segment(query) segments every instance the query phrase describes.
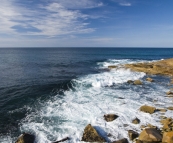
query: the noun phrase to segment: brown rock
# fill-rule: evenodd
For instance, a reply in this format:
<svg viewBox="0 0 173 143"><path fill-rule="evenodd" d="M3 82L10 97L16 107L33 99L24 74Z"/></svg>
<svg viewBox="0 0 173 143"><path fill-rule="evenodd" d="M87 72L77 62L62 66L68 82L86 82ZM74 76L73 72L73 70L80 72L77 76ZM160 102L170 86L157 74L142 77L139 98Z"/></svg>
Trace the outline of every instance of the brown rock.
<svg viewBox="0 0 173 143"><path fill-rule="evenodd" d="M162 140L162 136L159 131L153 128L147 128L145 129L141 132L139 136L139 140L143 142L161 142Z"/></svg>
<svg viewBox="0 0 173 143"><path fill-rule="evenodd" d="M152 114L153 113L156 111L156 108L151 106L144 105L140 107L140 111L141 111Z"/></svg>
<svg viewBox="0 0 173 143"><path fill-rule="evenodd" d="M143 143L143 142L137 139L135 143Z"/></svg>
<svg viewBox="0 0 173 143"><path fill-rule="evenodd" d="M100 136L97 132L91 125L92 124L89 124L85 127L82 139L82 141L89 142L106 142L106 140Z"/></svg>
<svg viewBox="0 0 173 143"><path fill-rule="evenodd" d="M135 80L133 84L136 85L142 85L142 82L139 80Z"/></svg>
<svg viewBox="0 0 173 143"><path fill-rule="evenodd" d="M165 143L173 143L173 131L169 132L164 132L162 142Z"/></svg>
<svg viewBox="0 0 173 143"><path fill-rule="evenodd" d="M117 66L113 65L107 67L110 69L117 68Z"/></svg>
<svg viewBox="0 0 173 143"><path fill-rule="evenodd" d="M34 143L35 137L35 136L27 133L23 133L23 134L19 136L19 137L15 143Z"/></svg>
<svg viewBox="0 0 173 143"><path fill-rule="evenodd" d="M148 63L142 63L130 64L126 64L125 66L126 68L130 68L131 70L140 72L144 72L148 74L153 74L158 75L158 74L162 75L171 76L173 75L173 58L171 59L161 60L156 62Z"/></svg>
<svg viewBox="0 0 173 143"><path fill-rule="evenodd" d="M117 141L111 142L114 143L128 143L128 140L125 138Z"/></svg>
<svg viewBox="0 0 173 143"><path fill-rule="evenodd" d="M136 132L132 130L129 130L128 133L129 139L132 140L133 140L139 136L140 135Z"/></svg>
<svg viewBox="0 0 173 143"><path fill-rule="evenodd" d="M167 107L168 110L173 110L173 107Z"/></svg>
<svg viewBox="0 0 173 143"><path fill-rule="evenodd" d="M140 122L141 121L137 118L136 118L132 120L132 123L135 124L139 124Z"/></svg>
<svg viewBox="0 0 173 143"><path fill-rule="evenodd" d="M169 91L165 93L168 95L173 95L173 91Z"/></svg>
<svg viewBox="0 0 173 143"><path fill-rule="evenodd" d="M146 78L146 81L153 82L155 81L151 78Z"/></svg>
<svg viewBox="0 0 173 143"><path fill-rule="evenodd" d="M108 122L110 122L116 119L117 117L118 119L118 116L114 114L106 114L108 115L104 115L104 119Z"/></svg>

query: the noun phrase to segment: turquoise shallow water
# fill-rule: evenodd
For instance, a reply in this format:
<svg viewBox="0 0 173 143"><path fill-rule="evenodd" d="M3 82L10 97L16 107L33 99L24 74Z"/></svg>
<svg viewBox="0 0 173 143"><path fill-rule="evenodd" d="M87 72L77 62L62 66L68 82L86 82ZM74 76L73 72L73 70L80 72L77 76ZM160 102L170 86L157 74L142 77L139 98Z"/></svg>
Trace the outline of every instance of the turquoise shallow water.
<svg viewBox="0 0 173 143"><path fill-rule="evenodd" d="M138 113L133 114L132 111L143 103L149 103L156 97L162 104L170 102L166 100L163 102L161 97L168 88L166 84L169 82L169 78L160 76L160 77L153 76L158 82L151 85L147 83L142 87L137 88L126 84L127 79L139 79L144 80L146 76L145 74L130 72L122 69L118 71L109 71L106 69L108 65L115 65L136 62L150 61L171 58L173 54L173 49L163 48L138 48L79 48L49 48L5 49L0 49L0 97L0 142L11 142L15 140L20 133L24 131L34 133L37 137L37 142L47 142L59 139L65 135L69 136L73 134L72 142L79 142L80 140L82 129L88 123L92 123L99 127L99 123L103 130L109 132L113 130L108 124L106 128L102 126L103 121L101 119L103 114L107 112L113 112L118 109L117 113L123 116L119 122L129 122L128 118L133 115L139 116ZM121 134L113 137L118 138L125 135L125 129L123 129ZM130 102L127 106L122 108L122 112L119 107L124 103ZM148 117L151 122L156 122L155 117ZM125 116L124 114L128 108L129 105L129 115ZM125 98L124 101L117 100L118 96ZM74 125L77 129L70 130ZM120 128L119 123L114 126ZM111 107L103 105L104 102ZM74 118L78 116L78 120ZM148 120L143 121L148 123ZM56 133L55 136L51 134Z"/></svg>

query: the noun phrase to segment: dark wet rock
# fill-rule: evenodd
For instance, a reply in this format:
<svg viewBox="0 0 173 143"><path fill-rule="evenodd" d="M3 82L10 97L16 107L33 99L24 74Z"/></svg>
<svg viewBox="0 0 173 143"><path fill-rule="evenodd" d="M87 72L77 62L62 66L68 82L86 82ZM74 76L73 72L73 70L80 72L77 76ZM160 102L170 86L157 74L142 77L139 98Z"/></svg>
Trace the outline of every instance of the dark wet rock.
<svg viewBox="0 0 173 143"><path fill-rule="evenodd" d="M151 106L144 105L140 107L140 111L144 111L143 112L152 114L153 113L156 111L156 108Z"/></svg>
<svg viewBox="0 0 173 143"><path fill-rule="evenodd" d="M153 82L155 81L153 79L148 77L147 79L146 77L146 81Z"/></svg>
<svg viewBox="0 0 173 143"><path fill-rule="evenodd" d="M65 138L58 141L53 142L51 143L56 143L63 142L71 139L68 137Z"/></svg>
<svg viewBox="0 0 173 143"><path fill-rule="evenodd" d="M108 122L110 122L116 119L117 117L118 119L118 116L114 114L106 114L108 115L104 115L104 119Z"/></svg>
<svg viewBox="0 0 173 143"><path fill-rule="evenodd" d="M137 118L136 118L132 120L132 123L135 124L139 124L140 122L141 121Z"/></svg>
<svg viewBox="0 0 173 143"><path fill-rule="evenodd" d="M147 128L145 129L141 132L139 136L139 140L143 142L161 142L162 140L162 136L159 131L153 128Z"/></svg>
<svg viewBox="0 0 173 143"><path fill-rule="evenodd" d="M108 66L109 69L113 69L118 67L114 65L113 65Z"/></svg>
<svg viewBox="0 0 173 143"><path fill-rule="evenodd" d="M131 84L135 83L131 80L128 80L127 83Z"/></svg>
<svg viewBox="0 0 173 143"><path fill-rule="evenodd" d="M35 137L35 136L27 133L23 133L23 134L19 136L19 137L15 143L34 143Z"/></svg>
<svg viewBox="0 0 173 143"><path fill-rule="evenodd" d="M139 136L140 135L136 132L132 130L129 130L128 133L129 139L132 140L133 140Z"/></svg>
<svg viewBox="0 0 173 143"><path fill-rule="evenodd" d="M82 139L82 141L89 142L106 142L106 140L100 136L97 132L91 125L92 124L89 124L85 127Z"/></svg>
<svg viewBox="0 0 173 143"><path fill-rule="evenodd" d="M114 143L128 143L128 140L126 138L122 138L124 139L121 139L117 141L111 142Z"/></svg>
<svg viewBox="0 0 173 143"><path fill-rule="evenodd" d="M164 132L162 142L165 143L173 143L173 131L169 132Z"/></svg>
<svg viewBox="0 0 173 143"><path fill-rule="evenodd" d="M142 82L140 80L136 80L132 83L135 85L142 85Z"/></svg>

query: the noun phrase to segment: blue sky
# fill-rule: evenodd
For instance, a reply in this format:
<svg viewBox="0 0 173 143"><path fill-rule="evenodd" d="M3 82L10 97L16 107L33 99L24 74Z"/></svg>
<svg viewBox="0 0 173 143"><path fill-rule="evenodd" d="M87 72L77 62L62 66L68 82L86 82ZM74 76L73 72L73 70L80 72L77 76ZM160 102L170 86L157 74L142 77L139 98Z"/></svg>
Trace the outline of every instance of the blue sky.
<svg viewBox="0 0 173 143"><path fill-rule="evenodd" d="M1 0L0 9L0 47L173 47L173 0Z"/></svg>

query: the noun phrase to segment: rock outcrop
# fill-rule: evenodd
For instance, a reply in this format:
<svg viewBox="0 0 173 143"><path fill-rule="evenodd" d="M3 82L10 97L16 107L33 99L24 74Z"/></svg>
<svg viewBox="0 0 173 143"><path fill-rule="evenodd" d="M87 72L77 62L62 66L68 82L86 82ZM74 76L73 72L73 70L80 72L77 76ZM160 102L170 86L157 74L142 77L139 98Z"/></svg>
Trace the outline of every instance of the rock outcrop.
<svg viewBox="0 0 173 143"><path fill-rule="evenodd" d="M118 119L118 116L114 114L106 114L108 115L104 115L104 119L108 122L110 122L116 119L117 117Z"/></svg>
<svg viewBox="0 0 173 143"><path fill-rule="evenodd" d="M89 124L85 127L82 139L82 141L89 142L106 142L106 140L100 136L94 128L94 127L91 126L91 124Z"/></svg>
<svg viewBox="0 0 173 143"><path fill-rule="evenodd" d="M34 143L35 139L35 136L27 133L23 133L23 134L19 136L19 137L15 143Z"/></svg>
<svg viewBox="0 0 173 143"><path fill-rule="evenodd" d="M156 108L151 106L144 105L140 107L140 111L144 111L143 112L152 114L153 113L156 111Z"/></svg>
<svg viewBox="0 0 173 143"><path fill-rule="evenodd" d="M162 140L162 136L159 131L153 128L147 128L145 129L141 132L139 136L139 140L143 142L161 142Z"/></svg>
<svg viewBox="0 0 173 143"><path fill-rule="evenodd" d="M156 62L146 63L142 63L130 64L126 64L125 66L126 68L130 68L131 70L140 72L144 72L148 74L160 75L173 76L173 58L171 59L161 60Z"/></svg>

